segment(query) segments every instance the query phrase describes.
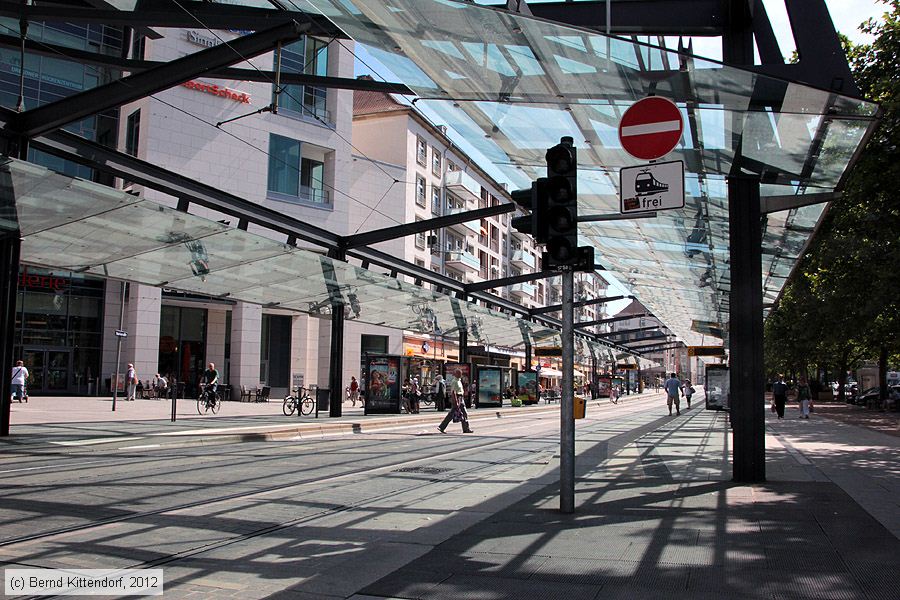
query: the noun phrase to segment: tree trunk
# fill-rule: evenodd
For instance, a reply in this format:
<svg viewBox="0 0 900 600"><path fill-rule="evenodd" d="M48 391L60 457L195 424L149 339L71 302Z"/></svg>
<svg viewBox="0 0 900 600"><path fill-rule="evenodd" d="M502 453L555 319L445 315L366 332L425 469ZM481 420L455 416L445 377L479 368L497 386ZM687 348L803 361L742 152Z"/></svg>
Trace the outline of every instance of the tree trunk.
<svg viewBox="0 0 900 600"><path fill-rule="evenodd" d="M846 402L846 393L845 388L847 380L847 365L849 350L845 350L841 354L839 365L838 377L839 389L838 401L842 403Z"/></svg>
<svg viewBox="0 0 900 600"><path fill-rule="evenodd" d="M885 405L885 401L888 396L887 373L888 349L886 344L882 344L880 348L878 367L880 392L879 397L883 408Z"/></svg>

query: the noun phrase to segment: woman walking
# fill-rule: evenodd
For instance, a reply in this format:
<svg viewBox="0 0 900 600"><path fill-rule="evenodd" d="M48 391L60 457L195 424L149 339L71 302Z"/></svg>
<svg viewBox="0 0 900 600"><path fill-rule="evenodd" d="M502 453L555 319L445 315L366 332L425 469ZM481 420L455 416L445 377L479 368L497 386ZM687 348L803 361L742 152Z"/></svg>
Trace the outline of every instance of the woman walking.
<svg viewBox="0 0 900 600"><path fill-rule="evenodd" d="M797 397L800 407L801 414L800 418L809 419L811 392L806 376L800 376L797 392Z"/></svg>

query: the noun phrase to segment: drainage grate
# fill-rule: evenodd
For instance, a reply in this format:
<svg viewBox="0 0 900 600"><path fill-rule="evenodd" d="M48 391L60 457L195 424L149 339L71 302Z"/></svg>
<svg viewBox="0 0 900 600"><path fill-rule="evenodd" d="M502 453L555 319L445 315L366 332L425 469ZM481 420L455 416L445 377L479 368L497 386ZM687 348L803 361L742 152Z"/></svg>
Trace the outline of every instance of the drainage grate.
<svg viewBox="0 0 900 600"><path fill-rule="evenodd" d="M422 466L420 467L406 467L395 470L394 472L405 473L411 473L428 474L432 475L447 472L451 469L432 467Z"/></svg>

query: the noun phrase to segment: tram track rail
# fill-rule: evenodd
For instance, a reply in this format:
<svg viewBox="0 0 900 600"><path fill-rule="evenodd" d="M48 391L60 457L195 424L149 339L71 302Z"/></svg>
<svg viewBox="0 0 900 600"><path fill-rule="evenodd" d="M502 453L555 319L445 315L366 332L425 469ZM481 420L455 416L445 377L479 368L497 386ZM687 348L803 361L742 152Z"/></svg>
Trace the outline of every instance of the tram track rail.
<svg viewBox="0 0 900 600"><path fill-rule="evenodd" d="M458 438L451 436L441 438L443 443L437 450L426 455L394 461L378 466L358 466L338 474L308 477L300 480L268 486L257 489L220 495L216 497L179 503L174 505L95 520L90 522L61 527L42 532L0 540L0 548L8 548L36 541L47 540L110 525L143 519L148 517L171 513L183 512L198 507L209 507L217 504L245 500L295 488L349 479L364 474L374 474L392 471L404 467L441 460L461 454L494 447L518 443L526 439L546 436L546 431L529 435L523 435L509 438L495 439L482 443L477 443L478 438ZM457 439L466 445L456 450L447 450L446 443ZM107 468L131 464L130 460L122 460L102 465ZM619 418L627 418L640 410L622 413ZM546 445L556 448L556 439ZM304 440L303 443L321 442L321 440ZM227 457L221 453L213 458ZM528 450L525 454L531 454L534 450ZM165 456L154 460L165 460ZM280 459L277 454L273 459ZM241 453L238 449L233 453Z"/></svg>
<svg viewBox="0 0 900 600"><path fill-rule="evenodd" d="M334 504L307 514L232 535L222 539L165 554L149 560L139 561L120 569L151 568L172 564L185 559L299 526L307 525L340 513L362 509L369 505L402 494L411 494L431 486L442 484L446 486L447 480L458 475L462 468L430 471L425 468L418 472L415 465L428 464L471 453L479 453L492 448L514 447L524 440L538 441L554 431L546 427L534 432L533 423L518 423L511 419L497 423L508 433L512 429L528 429L533 432L481 442L476 438L450 436L440 438L443 444L426 455L396 460L377 466L361 466L341 473L310 477L257 489L220 495L216 497L182 503L74 525L0 541L0 547L8 551L102 528L107 536L109 527L163 515L187 512L200 508L207 509L216 505L245 502L268 495L290 491L294 488L315 487L345 480L351 485L359 484L359 476L394 472L424 474L424 478L409 478L411 485L378 494L369 495L354 502ZM485 462L477 470L487 472L499 465L524 465L538 457L549 465L558 450L557 440L553 437L535 449L534 445L517 451L514 456ZM596 420L603 428L618 422L625 424L644 410L644 403L633 403L630 410L624 411L611 405L599 404L603 418L614 413L614 418ZM41 567L25 561L6 561L6 565ZM447 449L447 441L462 444L458 449ZM469 481L461 481L454 485L453 490L468 485ZM474 472L470 467L464 471L468 476ZM324 440L302 440L306 443L320 442ZM379 432L378 435L388 435L392 432ZM36 599L48 596L31 596Z"/></svg>

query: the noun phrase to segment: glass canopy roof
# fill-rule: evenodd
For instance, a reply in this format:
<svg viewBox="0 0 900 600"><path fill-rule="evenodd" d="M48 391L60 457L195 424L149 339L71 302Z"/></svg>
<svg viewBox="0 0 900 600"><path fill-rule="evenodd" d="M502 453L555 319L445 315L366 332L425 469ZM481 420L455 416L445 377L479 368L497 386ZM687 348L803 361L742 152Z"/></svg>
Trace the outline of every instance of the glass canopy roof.
<svg viewBox="0 0 900 600"><path fill-rule="evenodd" d="M661 212L656 219L593 222L582 225L583 241L596 246L599 261L686 344L699 346L704 340L691 326L696 321L727 332L729 286L728 205L725 177L732 173L751 172L761 176L763 197L827 194L838 188L846 170L877 116L878 107L871 103L633 41L455 0L306 0L309 6L325 15L368 50L419 96L415 104L438 123L446 124L504 174L513 186L523 188L545 173L544 152L563 136L572 136L578 149L580 214L618 213L618 169L641 164L622 149L616 133L621 114L635 101L651 94L670 98L680 107L686 127L680 144L665 160L684 160L687 198L684 209ZM766 215L763 234L764 303L774 301L824 210L821 204Z"/></svg>
<svg viewBox="0 0 900 600"><path fill-rule="evenodd" d="M0 227L11 231L18 227L22 235L21 262L39 267L85 273L220 298L224 298L303 312L316 316L329 315L335 302L343 305L348 319L458 340L461 327L468 331L469 343L523 351L526 337L536 346L559 345L559 332L544 327L306 250L192 215L98 184L62 175L28 162L8 158L0 167ZM609 348L603 343L580 340L583 357L589 358L590 350L607 356Z"/></svg>

